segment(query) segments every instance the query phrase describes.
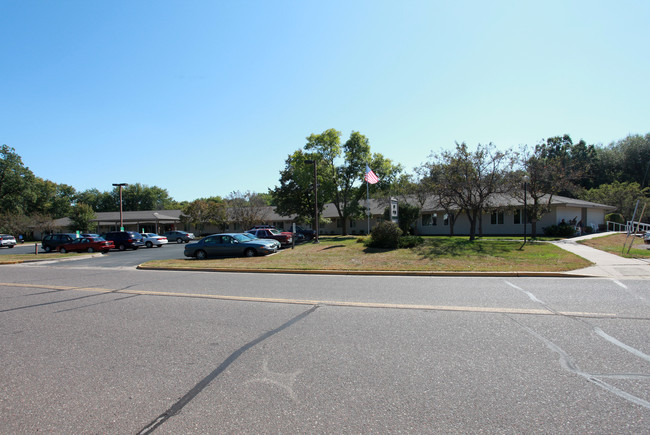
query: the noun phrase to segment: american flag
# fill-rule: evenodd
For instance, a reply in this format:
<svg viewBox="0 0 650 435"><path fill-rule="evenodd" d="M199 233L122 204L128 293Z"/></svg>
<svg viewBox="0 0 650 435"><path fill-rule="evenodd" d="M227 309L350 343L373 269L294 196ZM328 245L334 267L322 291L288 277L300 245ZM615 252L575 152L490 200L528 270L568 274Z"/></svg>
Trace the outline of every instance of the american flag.
<svg viewBox="0 0 650 435"><path fill-rule="evenodd" d="M366 163L366 171L365 173L364 180L370 184L376 184L379 180L379 179L376 174L372 171L368 165Z"/></svg>

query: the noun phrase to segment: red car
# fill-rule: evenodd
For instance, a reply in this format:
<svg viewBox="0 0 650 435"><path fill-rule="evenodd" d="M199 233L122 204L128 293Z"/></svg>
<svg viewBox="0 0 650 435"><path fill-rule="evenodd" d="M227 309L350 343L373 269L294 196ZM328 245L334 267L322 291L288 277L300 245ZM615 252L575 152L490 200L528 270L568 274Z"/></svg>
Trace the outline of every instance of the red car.
<svg viewBox="0 0 650 435"><path fill-rule="evenodd" d="M111 249L115 248L113 241L108 241L101 237L82 237L84 238L79 238L71 242L59 246L58 250L62 253L71 252L96 252L100 251L104 253L108 252Z"/></svg>
<svg viewBox="0 0 650 435"><path fill-rule="evenodd" d="M292 241L292 232L280 232L279 230L272 228L259 228L257 229L252 229L247 231L247 233L251 234L261 239L274 239L280 242L281 246L284 247L291 245Z"/></svg>

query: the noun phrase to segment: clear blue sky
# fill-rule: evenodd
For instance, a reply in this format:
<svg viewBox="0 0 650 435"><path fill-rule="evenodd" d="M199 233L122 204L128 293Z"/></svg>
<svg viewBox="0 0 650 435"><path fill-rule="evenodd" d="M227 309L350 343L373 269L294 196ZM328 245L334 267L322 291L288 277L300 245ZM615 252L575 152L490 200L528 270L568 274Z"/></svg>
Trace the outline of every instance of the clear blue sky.
<svg viewBox="0 0 650 435"><path fill-rule="evenodd" d="M178 201L242 191L265 192L276 185L287 156L305 145L307 136L333 127L342 132L344 141L353 130L368 136L372 149L411 170L434 152L453 148L456 141L472 145L491 142L502 148L532 145L547 137L569 133L574 140L606 145L632 134L650 133L650 0L446 1L283 1L180 1L64 1L0 0L0 143L12 146L37 176L82 189L112 190L112 182L140 183L164 188Z"/></svg>

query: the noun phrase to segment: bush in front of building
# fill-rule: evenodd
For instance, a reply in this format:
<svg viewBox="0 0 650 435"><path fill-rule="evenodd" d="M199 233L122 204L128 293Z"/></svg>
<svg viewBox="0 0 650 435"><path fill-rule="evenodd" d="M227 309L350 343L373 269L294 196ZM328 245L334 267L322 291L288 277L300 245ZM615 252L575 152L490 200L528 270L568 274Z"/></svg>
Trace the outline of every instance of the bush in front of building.
<svg viewBox="0 0 650 435"><path fill-rule="evenodd" d="M543 228L544 236L555 237L569 238L576 235L576 231L574 226L565 224L558 225L553 225Z"/></svg>
<svg viewBox="0 0 650 435"><path fill-rule="evenodd" d="M622 214L618 213L611 213L605 215L605 222L609 221L621 224L625 224L626 223L624 218Z"/></svg>
<svg viewBox="0 0 650 435"><path fill-rule="evenodd" d="M409 235L410 236L403 236L399 238L398 245L399 249L407 249L416 247L424 243L424 239L422 237Z"/></svg>
<svg viewBox="0 0 650 435"><path fill-rule="evenodd" d="M371 232L369 241L367 245L368 247L384 249L397 249L399 246L399 240L403 233L397 224L389 221L384 221L375 227Z"/></svg>

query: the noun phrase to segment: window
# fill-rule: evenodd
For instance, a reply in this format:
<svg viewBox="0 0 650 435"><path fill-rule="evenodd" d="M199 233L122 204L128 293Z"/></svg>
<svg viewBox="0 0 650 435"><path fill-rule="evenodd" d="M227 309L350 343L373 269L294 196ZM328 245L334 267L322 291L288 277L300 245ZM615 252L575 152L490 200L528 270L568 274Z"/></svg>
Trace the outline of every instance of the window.
<svg viewBox="0 0 650 435"><path fill-rule="evenodd" d="M514 224L521 224L522 222L522 214L520 209L516 209L514 213Z"/></svg>
<svg viewBox="0 0 650 435"><path fill-rule="evenodd" d="M500 211L496 211L491 213L491 224L495 225L497 224L501 225L504 224L504 212Z"/></svg>
<svg viewBox="0 0 650 435"><path fill-rule="evenodd" d="M354 220L350 220L350 228L356 228L356 221Z"/></svg>
<svg viewBox="0 0 650 435"><path fill-rule="evenodd" d="M447 214L445 214L443 218L443 225L448 226L449 224L449 215Z"/></svg>
<svg viewBox="0 0 650 435"><path fill-rule="evenodd" d="M437 213L424 213L426 214L422 214L422 226L436 226L437 224Z"/></svg>

